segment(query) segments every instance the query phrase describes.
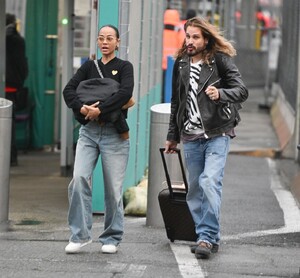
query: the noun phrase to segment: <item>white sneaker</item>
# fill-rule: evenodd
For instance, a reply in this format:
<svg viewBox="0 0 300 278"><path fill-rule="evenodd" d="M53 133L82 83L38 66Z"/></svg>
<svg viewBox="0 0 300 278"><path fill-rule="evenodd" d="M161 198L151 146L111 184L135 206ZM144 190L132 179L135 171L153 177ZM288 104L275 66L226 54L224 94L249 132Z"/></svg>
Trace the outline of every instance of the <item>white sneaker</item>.
<svg viewBox="0 0 300 278"><path fill-rule="evenodd" d="M88 244L92 243L92 240L88 240L90 241L82 242L83 243L77 242L79 243L69 242L69 244L65 247L65 251L67 254L71 254L78 253L81 249L81 248L87 245Z"/></svg>
<svg viewBox="0 0 300 278"><path fill-rule="evenodd" d="M117 246L110 244L105 244L107 245L103 245L101 251L102 249L102 253L112 254L117 253L118 249Z"/></svg>

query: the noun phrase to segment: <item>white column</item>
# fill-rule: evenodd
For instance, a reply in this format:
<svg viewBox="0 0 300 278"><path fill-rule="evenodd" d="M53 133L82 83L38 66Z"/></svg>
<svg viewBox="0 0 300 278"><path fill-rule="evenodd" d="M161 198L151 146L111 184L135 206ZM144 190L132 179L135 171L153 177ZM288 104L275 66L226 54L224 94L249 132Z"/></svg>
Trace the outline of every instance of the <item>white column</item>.
<svg viewBox="0 0 300 278"><path fill-rule="evenodd" d="M296 112L295 131L295 160L299 160L297 161L300 162L300 152L296 147L297 144L300 144L299 140L300 136L300 126L299 128L300 120L300 28L298 25L298 32L297 36L298 42L298 55L297 59L298 67L297 89L297 99Z"/></svg>
<svg viewBox="0 0 300 278"><path fill-rule="evenodd" d="M5 29L6 20L5 11L5 0L0 0L0 55L1 57L5 57L6 49L6 34ZM0 97L5 97L4 91L5 81L5 67L6 67L5 63L5 59L0 59Z"/></svg>
<svg viewBox="0 0 300 278"><path fill-rule="evenodd" d="M63 8L63 12L62 25L62 87L63 89L73 74L73 38L74 6L74 0L64 0ZM72 170L73 158L73 128L72 111L66 105L62 98L61 105L61 155L60 159L61 169L61 176L68 176Z"/></svg>
<svg viewBox="0 0 300 278"><path fill-rule="evenodd" d="M96 40L98 32L98 27L97 29L98 24L97 19L98 1L99 0L91 0L91 22L90 41L90 57L93 57L95 54L95 58L97 58L96 55Z"/></svg>

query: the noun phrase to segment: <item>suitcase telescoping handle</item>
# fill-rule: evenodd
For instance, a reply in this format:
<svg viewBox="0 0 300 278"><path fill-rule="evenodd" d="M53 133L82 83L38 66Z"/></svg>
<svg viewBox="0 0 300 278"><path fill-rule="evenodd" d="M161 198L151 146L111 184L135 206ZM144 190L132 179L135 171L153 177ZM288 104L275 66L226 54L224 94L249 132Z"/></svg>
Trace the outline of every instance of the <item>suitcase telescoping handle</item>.
<svg viewBox="0 0 300 278"><path fill-rule="evenodd" d="M170 197L173 198L174 198L173 190L169 173L165 157L165 148L160 148L160 151L162 159L164 169L166 177L167 184L170 192ZM185 185L186 193L188 192L188 185L186 177L182 159L180 149L176 148L175 149L172 149L177 153L179 161L183 179L184 185Z"/></svg>

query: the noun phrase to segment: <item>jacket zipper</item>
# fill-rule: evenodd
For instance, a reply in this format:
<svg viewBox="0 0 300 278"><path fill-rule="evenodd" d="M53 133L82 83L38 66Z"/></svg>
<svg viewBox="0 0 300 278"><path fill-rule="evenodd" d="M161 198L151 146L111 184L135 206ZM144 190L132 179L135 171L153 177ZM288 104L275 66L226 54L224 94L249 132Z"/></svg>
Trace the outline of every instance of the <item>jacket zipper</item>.
<svg viewBox="0 0 300 278"><path fill-rule="evenodd" d="M180 113L179 112L183 109L180 109L181 105L180 104L179 107L178 112L176 117L177 123L178 126L180 122L179 119ZM179 103L181 104L182 100L181 102L181 96L180 92L178 93L179 97ZM190 72L190 65L188 62L188 66ZM188 84L189 86L189 83Z"/></svg>
<svg viewBox="0 0 300 278"><path fill-rule="evenodd" d="M199 106L199 111L200 117L204 132L204 136L206 140L207 139L210 137L206 134L204 123L202 119L200 108ZM211 76L212 76L213 72L212 66L211 68L210 66L211 70L211 73L206 80L202 86L200 90L198 90L198 94L200 93L208 81Z"/></svg>

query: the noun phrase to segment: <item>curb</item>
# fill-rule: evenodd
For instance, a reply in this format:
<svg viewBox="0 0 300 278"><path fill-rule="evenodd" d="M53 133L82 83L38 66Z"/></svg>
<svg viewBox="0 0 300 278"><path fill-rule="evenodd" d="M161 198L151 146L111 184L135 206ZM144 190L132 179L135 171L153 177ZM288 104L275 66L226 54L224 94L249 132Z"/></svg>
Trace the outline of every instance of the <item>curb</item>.
<svg viewBox="0 0 300 278"><path fill-rule="evenodd" d="M274 159L279 159L281 156L282 151L278 149L275 149L271 148L269 149L265 149L247 150L235 150L228 152L231 154L237 155L241 155L257 157L266 157Z"/></svg>

